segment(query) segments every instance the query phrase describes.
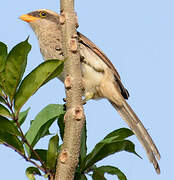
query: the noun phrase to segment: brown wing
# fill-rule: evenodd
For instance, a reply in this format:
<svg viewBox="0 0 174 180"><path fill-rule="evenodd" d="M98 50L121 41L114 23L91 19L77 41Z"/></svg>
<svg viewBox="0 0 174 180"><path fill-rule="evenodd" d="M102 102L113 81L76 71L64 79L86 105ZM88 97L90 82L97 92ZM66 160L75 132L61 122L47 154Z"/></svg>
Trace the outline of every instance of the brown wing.
<svg viewBox="0 0 174 180"><path fill-rule="evenodd" d="M118 83L121 91L122 96L126 99L128 99L129 95L129 93L126 88L125 89L121 81L119 73L117 71L111 62L103 52L92 42L86 37L82 34L79 32L78 31L79 41L79 42L84 44L84 45L88 47L100 57L104 62L112 71L115 77L116 82Z"/></svg>

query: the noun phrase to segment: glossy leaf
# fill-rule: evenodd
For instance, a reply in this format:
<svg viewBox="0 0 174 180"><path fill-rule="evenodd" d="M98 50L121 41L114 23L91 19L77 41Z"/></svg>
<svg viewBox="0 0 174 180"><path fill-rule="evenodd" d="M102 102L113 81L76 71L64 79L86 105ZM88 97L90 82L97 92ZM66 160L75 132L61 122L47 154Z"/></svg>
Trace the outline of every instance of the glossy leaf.
<svg viewBox="0 0 174 180"><path fill-rule="evenodd" d="M0 96L4 97L3 96L3 93L0 85Z"/></svg>
<svg viewBox="0 0 174 180"><path fill-rule="evenodd" d="M123 172L117 168L112 166L103 166L96 168L93 173L92 178L93 176L93 180L106 180L106 178L104 176L105 172L106 173L113 175L117 175L118 179L121 180L127 180L127 179Z"/></svg>
<svg viewBox="0 0 174 180"><path fill-rule="evenodd" d="M20 133L14 124L14 123L7 119L7 118L0 116L0 131L3 132L8 133L12 135L18 136L22 135Z"/></svg>
<svg viewBox="0 0 174 180"><path fill-rule="evenodd" d="M1 90L0 91L0 95L2 93L2 89L4 92L5 88L5 71L4 69L1 73L0 71L0 86Z"/></svg>
<svg viewBox="0 0 174 180"><path fill-rule="evenodd" d="M6 107L1 104L0 105L0 116L4 116L11 117L11 115L9 111Z"/></svg>
<svg viewBox="0 0 174 180"><path fill-rule="evenodd" d="M74 180L87 180L87 179L85 175L86 174L76 173L75 173L75 175Z"/></svg>
<svg viewBox="0 0 174 180"><path fill-rule="evenodd" d="M15 136L14 135L9 133L5 131L1 131L1 128L0 130L0 141L5 143L14 148L18 151L22 153L23 154L24 154L24 150L22 142Z"/></svg>
<svg viewBox="0 0 174 180"><path fill-rule="evenodd" d="M7 54L7 47L4 43L0 42L0 88L4 89L5 85L5 69L4 71L6 62Z"/></svg>
<svg viewBox="0 0 174 180"><path fill-rule="evenodd" d="M46 164L49 169L51 170L55 170L57 157L58 153L58 147L59 139L58 135L54 135L56 136L51 137L51 140L50 138L47 154L47 160Z"/></svg>
<svg viewBox="0 0 174 180"><path fill-rule="evenodd" d="M2 42L0 42L0 71L1 73L4 69L7 55L7 46Z"/></svg>
<svg viewBox="0 0 174 180"><path fill-rule="evenodd" d="M87 136L86 123L85 123L82 131L81 140L80 153L79 162L80 166L81 164L86 157L87 151L87 147L86 142L87 144L86 140L87 142Z"/></svg>
<svg viewBox="0 0 174 180"><path fill-rule="evenodd" d="M58 119L57 123L59 127L60 135L62 141L63 141L64 131L65 124L64 123L64 114L63 114L59 116Z"/></svg>
<svg viewBox="0 0 174 180"><path fill-rule="evenodd" d="M86 161L84 170L85 169L89 168L90 166L103 159L108 156L117 152L124 151L131 152L137 155L137 153L135 151L135 147L133 143L131 141L125 140L113 142L108 140L109 141L102 140L104 141L102 141L96 145L92 152L89 154L88 155L85 160Z"/></svg>
<svg viewBox="0 0 174 180"><path fill-rule="evenodd" d="M118 140L122 140L131 136L135 134L129 129L125 128L121 128L119 129L118 129L110 133L106 136L105 137L104 139L113 137L114 139Z"/></svg>
<svg viewBox="0 0 174 180"><path fill-rule="evenodd" d="M19 113L18 121L20 125L22 125L26 119L27 116L30 109L29 107L28 109L24 111Z"/></svg>
<svg viewBox="0 0 174 180"><path fill-rule="evenodd" d="M54 79L56 77L63 71L64 65L65 60L61 60L61 62L59 68L54 71L51 75L52 76L49 76L46 80L42 85L42 86L48 82L52 79ZM48 59L50 60L46 60L49 61L60 61L56 59Z"/></svg>
<svg viewBox="0 0 174 180"><path fill-rule="evenodd" d="M48 122L47 122L41 126L37 133L36 137L35 137L33 142L32 143L33 148L37 142L42 138L48 135L50 135L49 129L52 124L55 120L57 118L53 118L53 119L48 120Z"/></svg>
<svg viewBox="0 0 174 180"><path fill-rule="evenodd" d="M50 60L45 62L44 62L37 67L30 73L28 74L22 82L16 94L15 99L15 110L18 112L20 109L33 94L46 82L52 77L52 75L56 76L60 73L60 69L62 69L61 64L62 66L63 61L55 60Z"/></svg>
<svg viewBox="0 0 174 180"><path fill-rule="evenodd" d="M35 175L39 175L40 177L41 174L38 168L34 167L28 167L26 170L26 175L29 180L35 180Z"/></svg>
<svg viewBox="0 0 174 180"><path fill-rule="evenodd" d="M104 176L104 172L98 171L100 170L95 169L93 172L92 177L93 180L107 180Z"/></svg>
<svg viewBox="0 0 174 180"><path fill-rule="evenodd" d="M47 150L43 149L35 149L34 151L36 152L44 163L46 163L47 155ZM32 159L39 160L32 151L31 154L30 158Z"/></svg>
<svg viewBox="0 0 174 180"><path fill-rule="evenodd" d="M25 70L27 62L27 58L28 54L31 49L31 45L28 42L28 37L27 40L24 41L16 45L10 52L7 57L5 69L5 91L9 96L10 100L12 101L16 92L16 90L21 80Z"/></svg>
<svg viewBox="0 0 174 180"><path fill-rule="evenodd" d="M47 136L47 135L51 135L51 133L49 131L50 126L52 125L55 120L54 118L50 120L41 127L38 134L38 137L42 137L40 138ZM39 140L39 139L38 138L38 140Z"/></svg>
<svg viewBox="0 0 174 180"><path fill-rule="evenodd" d="M0 93L0 103L6 104L5 100L4 99L1 95Z"/></svg>
<svg viewBox="0 0 174 180"><path fill-rule="evenodd" d="M54 118L52 119L51 119L47 122L41 126L36 135L31 145L34 147L37 142L42 138L48 135L51 135L49 131L49 129L52 124L55 120ZM29 151L28 147L26 147L28 152L29 152ZM34 120L31 121L34 122Z"/></svg>
<svg viewBox="0 0 174 180"><path fill-rule="evenodd" d="M39 113L33 121L26 135L26 138L31 145L33 147L43 135L44 134L47 132L51 125L55 120L58 117L62 114L64 114L63 106L61 105L55 104L51 104L46 107L40 112ZM28 148L27 149L28 154L30 152Z"/></svg>
<svg viewBox="0 0 174 180"><path fill-rule="evenodd" d="M84 161L81 169L84 171L85 170L96 163L97 162L108 156L117 152L124 151L131 152L139 156L135 151L135 147L133 143L131 141L125 140L119 140L124 138L122 137L127 137L129 133L124 133L127 135L122 135L125 134L121 131L123 130L118 130L117 132L113 132L111 133L107 136L95 146L91 153L88 154ZM127 129L126 130L127 132Z"/></svg>

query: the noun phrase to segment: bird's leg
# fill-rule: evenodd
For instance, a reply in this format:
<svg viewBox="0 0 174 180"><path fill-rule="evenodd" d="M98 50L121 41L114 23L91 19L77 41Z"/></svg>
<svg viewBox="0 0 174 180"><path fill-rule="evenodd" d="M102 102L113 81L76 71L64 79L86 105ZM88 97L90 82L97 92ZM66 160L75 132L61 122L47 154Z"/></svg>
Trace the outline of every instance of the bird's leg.
<svg viewBox="0 0 174 180"><path fill-rule="evenodd" d="M88 101L92 99L93 99L94 95L94 93L92 92L89 92L85 93L85 96L83 100L82 101L82 102L84 106L87 102ZM63 98L64 103L65 101L64 107L66 107L66 98Z"/></svg>
<svg viewBox="0 0 174 180"><path fill-rule="evenodd" d="M85 98L83 100L83 104L86 104L86 102L92 99L93 99L94 95L94 93L92 92L86 92L85 94Z"/></svg>

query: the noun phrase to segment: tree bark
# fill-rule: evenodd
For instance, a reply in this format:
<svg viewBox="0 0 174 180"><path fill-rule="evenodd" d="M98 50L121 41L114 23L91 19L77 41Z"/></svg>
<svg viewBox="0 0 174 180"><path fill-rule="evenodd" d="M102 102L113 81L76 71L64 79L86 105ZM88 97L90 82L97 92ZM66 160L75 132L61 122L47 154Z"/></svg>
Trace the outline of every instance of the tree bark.
<svg viewBox="0 0 174 180"><path fill-rule="evenodd" d="M74 0L61 0L61 8L60 19L62 35L62 42L64 55L67 59L65 61L64 71L66 72L66 77L64 82L66 93L66 105L67 111L64 118L65 125L65 129L63 143L60 154L58 158L56 173L55 180L73 180L76 167L78 163L80 148L80 144L82 129L85 121L85 117L83 109L82 100L82 82L80 64L80 56L79 51L78 38L76 30L77 20L76 14L74 11Z"/></svg>

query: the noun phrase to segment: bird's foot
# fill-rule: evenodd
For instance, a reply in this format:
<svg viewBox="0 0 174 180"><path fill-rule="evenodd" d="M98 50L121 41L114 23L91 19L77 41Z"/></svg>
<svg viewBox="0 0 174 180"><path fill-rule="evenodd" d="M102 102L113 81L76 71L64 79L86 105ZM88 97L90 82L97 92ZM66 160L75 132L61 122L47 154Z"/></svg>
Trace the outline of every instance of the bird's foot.
<svg viewBox="0 0 174 180"><path fill-rule="evenodd" d="M86 102L92 99L93 99L94 95L94 93L92 92L86 92L85 94L85 98L83 100L83 104L86 104Z"/></svg>

